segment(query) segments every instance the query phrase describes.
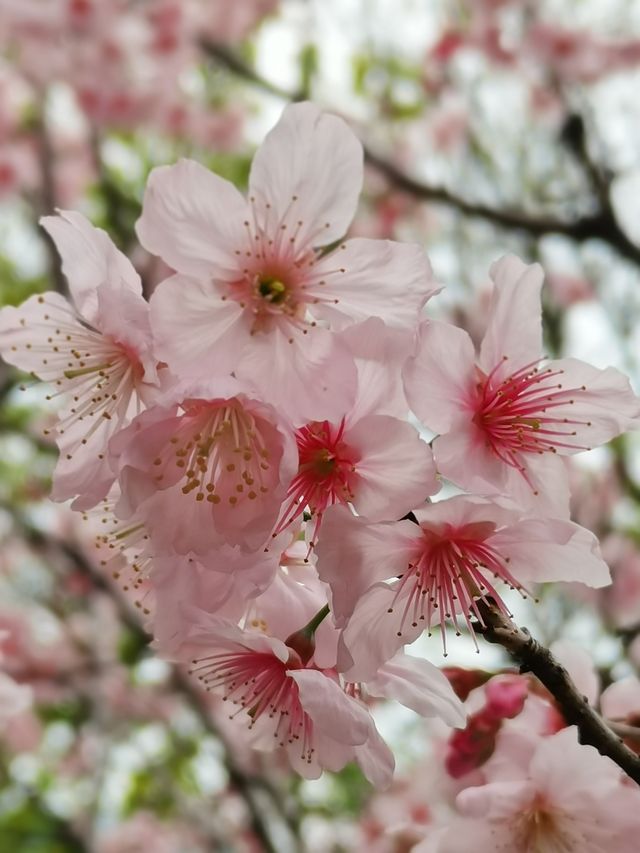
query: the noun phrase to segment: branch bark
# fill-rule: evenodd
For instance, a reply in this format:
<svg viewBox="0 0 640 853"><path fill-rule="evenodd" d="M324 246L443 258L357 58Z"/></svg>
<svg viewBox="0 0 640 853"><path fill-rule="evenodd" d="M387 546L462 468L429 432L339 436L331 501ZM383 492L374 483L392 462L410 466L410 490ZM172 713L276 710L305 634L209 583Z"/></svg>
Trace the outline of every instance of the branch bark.
<svg viewBox="0 0 640 853"><path fill-rule="evenodd" d="M500 209L466 199L441 186L431 185L413 178L405 173L397 166L364 145L365 161L383 175L398 189L418 199L447 205L465 216L482 219L507 230L523 231L535 237L560 234L579 242L595 239L605 242L617 251L621 256L640 266L640 247L630 240L618 224L607 194L606 198L595 187L600 209L592 215L569 219L530 215L525 212L511 209ZM228 48L208 41L202 41L201 46L204 53L232 73L268 93L292 102L300 99L302 93L290 92L262 77L239 56Z"/></svg>
<svg viewBox="0 0 640 853"><path fill-rule="evenodd" d="M39 224L39 217L45 215L53 215L56 210L55 167L55 155L46 123L44 104L40 104L40 116L37 121L36 130L38 156L40 169L40 191L38 197L38 205L39 209L36 214L36 225L45 243L47 250L50 276L55 290L64 296L68 296L68 290L66 280L63 274L57 249L52 238Z"/></svg>
<svg viewBox="0 0 640 853"><path fill-rule="evenodd" d="M521 673L530 672L538 678L556 700L567 723L577 726L581 743L593 746L603 755L611 759L632 779L640 786L640 757L627 747L620 736L610 728L580 693L568 673L553 656L550 651L535 640L526 629L518 627L513 621L498 611L496 607L484 601L478 601L478 609L484 624L474 625L474 630L482 634L487 641L502 646L519 664Z"/></svg>

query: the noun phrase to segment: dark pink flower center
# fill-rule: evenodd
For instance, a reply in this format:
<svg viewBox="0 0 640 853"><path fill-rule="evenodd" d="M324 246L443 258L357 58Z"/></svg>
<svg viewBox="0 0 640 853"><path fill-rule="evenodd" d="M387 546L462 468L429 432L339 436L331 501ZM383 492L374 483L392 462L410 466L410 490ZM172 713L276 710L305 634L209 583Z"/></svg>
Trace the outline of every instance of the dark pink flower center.
<svg viewBox="0 0 640 853"><path fill-rule="evenodd" d="M238 645L234 650L228 649L192 661L194 668L190 673L196 675L207 690L221 692L223 701L237 705L238 709L231 718L244 711L250 718L249 729L253 729L259 721L271 728L280 746L299 742L301 747L301 757L310 763L314 752L312 744L313 732L313 723L302 707L296 682L287 674L287 670L302 668L299 657L292 650L286 663L272 654L260 652Z"/></svg>
<svg viewBox="0 0 640 853"><path fill-rule="evenodd" d="M306 507L316 516L316 522L313 539L317 532L323 513L329 506L340 503L344 504L353 500L353 490L356 465L360 458L359 454L343 441L345 424L344 418L337 427L327 421L310 423L297 431L296 435L299 457L298 471L289 488L287 501L277 528L276 534L301 515Z"/></svg>
<svg viewBox="0 0 640 853"><path fill-rule="evenodd" d="M317 325L313 315L313 307L321 303L335 304L340 300L324 295L323 290L330 276L344 276L346 270L338 263L335 269L328 269L323 265L321 274L316 271L316 266L321 257L314 247L323 243L323 233L330 223L320 224L311 235L303 230L304 222L299 213L300 199L294 195L281 218L277 218L271 204L252 197L248 198L252 217L244 221L246 236L244 246L235 250L238 263L238 276L222 293L221 300L233 299L252 316L251 334L270 331L277 325L291 333L294 328L306 334Z"/></svg>
<svg viewBox="0 0 640 853"><path fill-rule="evenodd" d="M461 614L475 643L475 635L471 622L473 616L483 625L483 620L476 603L477 599L485 600L490 597L504 614L511 615L490 578L501 581L522 593L526 592L508 569L509 558L503 558L492 546L489 539L496 527L492 522L471 524L455 529L447 525L430 527L422 525L423 537L419 543L414 557L395 586L395 599L388 612L393 613L397 605L403 608L398 636L402 636L403 627L407 624L414 628L423 623L428 632L433 624L439 622L446 655L446 621L452 622L458 637L461 632L457 614Z"/></svg>
<svg viewBox="0 0 640 853"><path fill-rule="evenodd" d="M589 449L570 440L576 436L575 426L589 426L591 423L559 415L558 411L574 404L576 397L586 390L585 386L578 388L565 388L559 379L563 373L562 369L540 368L538 362L533 362L501 380L495 378L501 363L488 375L481 374L477 386L474 422L483 432L487 445L500 460L522 472L526 478L526 468L522 459L523 454L555 453L560 449Z"/></svg>

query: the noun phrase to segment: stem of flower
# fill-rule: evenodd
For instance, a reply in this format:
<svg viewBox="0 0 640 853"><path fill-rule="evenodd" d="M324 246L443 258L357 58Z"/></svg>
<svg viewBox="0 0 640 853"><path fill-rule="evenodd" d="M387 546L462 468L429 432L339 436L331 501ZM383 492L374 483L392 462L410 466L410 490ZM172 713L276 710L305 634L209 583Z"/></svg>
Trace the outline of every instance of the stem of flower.
<svg viewBox="0 0 640 853"><path fill-rule="evenodd" d="M549 650L536 641L525 628L521 628L497 609L493 603L477 600L478 609L485 624L474 625L474 630L489 642L501 645L520 665L520 673L530 672L537 677L555 699L568 725L576 725L580 742L593 746L604 756L608 757L622 769L625 773L640 786L640 757L627 747L620 736L610 728L578 690L567 671L558 663Z"/></svg>

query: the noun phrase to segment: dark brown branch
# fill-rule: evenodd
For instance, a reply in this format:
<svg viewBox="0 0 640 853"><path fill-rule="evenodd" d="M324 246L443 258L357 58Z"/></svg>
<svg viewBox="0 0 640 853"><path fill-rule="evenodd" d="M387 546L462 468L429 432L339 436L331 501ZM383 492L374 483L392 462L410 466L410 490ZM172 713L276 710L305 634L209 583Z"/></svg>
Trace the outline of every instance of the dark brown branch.
<svg viewBox="0 0 640 853"><path fill-rule="evenodd" d="M469 217L482 219L502 228L525 232L535 237L557 234L566 236L578 242L594 239L601 240L615 249L621 256L640 266L640 248L628 238L617 223L608 198L596 191L601 207L596 213L570 220L543 216L536 216L512 209L500 209L465 199L443 187L431 185L413 178L389 161L372 151L365 144L364 149L365 161L388 179L396 188L421 200L444 204ZM267 92L288 101L298 101L301 94L289 92L265 79L241 59L237 54L225 47L206 41L202 43L202 50L212 59L246 81Z"/></svg>
<svg viewBox="0 0 640 853"><path fill-rule="evenodd" d="M624 744L623 740L610 728L579 692L568 673L555 659L549 650L536 641L526 630L519 627L495 608L480 600L477 606L485 625L474 626L478 633L482 633L487 641L502 646L520 665L521 673L530 672L537 677L555 699L567 723L577 726L581 743L593 746L603 755L611 759L632 779L640 786L640 758Z"/></svg>
<svg viewBox="0 0 640 853"><path fill-rule="evenodd" d="M607 719L609 720L606 721L609 728L618 736L623 739L640 745L640 728L620 721Z"/></svg>
<svg viewBox="0 0 640 853"><path fill-rule="evenodd" d="M51 215L55 213L56 207L55 174L55 155L44 116L44 106L41 106L41 112L36 125L37 146L40 169L40 191L38 199L39 203L36 213L36 220L43 215ZM66 280L63 274L59 257L55 244L50 236L45 230L40 228L37 221L35 222L46 245L49 264L49 270L55 290L63 295L68 295Z"/></svg>

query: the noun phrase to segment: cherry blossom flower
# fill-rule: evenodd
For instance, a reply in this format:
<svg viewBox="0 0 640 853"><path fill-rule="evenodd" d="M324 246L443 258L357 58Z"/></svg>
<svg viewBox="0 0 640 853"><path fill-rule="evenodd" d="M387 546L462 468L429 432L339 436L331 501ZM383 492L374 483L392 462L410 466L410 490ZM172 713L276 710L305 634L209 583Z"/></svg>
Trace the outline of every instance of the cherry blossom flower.
<svg viewBox="0 0 640 853"><path fill-rule="evenodd" d="M197 381L177 383L162 399L162 404L146 409L111 445L111 458L117 473L122 496L115 511L122 520L134 516L143 521L156 550L169 554L205 554L224 543L253 551L265 543L276 521L281 502L295 469L295 446L292 434L272 407L258 400L233 378L214 382Z"/></svg>
<svg viewBox="0 0 640 853"><path fill-rule="evenodd" d="M640 828L640 796L636 790L624 784L619 770L609 759L600 756L593 747L578 744L575 727L569 727L545 739L530 735L514 738L512 733L499 734L496 755L485 767L486 784L464 789L457 797L456 804L464 818L452 822L443 833L436 849L438 853L460 853L472 849L478 853L587 853L599 853L609 850L631 853L637 849L637 839Z"/></svg>
<svg viewBox="0 0 640 853"><path fill-rule="evenodd" d="M340 118L322 113L310 102L288 106L254 158L246 201L233 185L189 160L151 172L137 229L141 243L178 272L157 287L150 302L157 354L181 377L233 374L255 383L270 401L300 425L309 420L340 418L353 401L356 378L352 358L333 332L376 315L392 328L415 328L421 307L435 290L427 257L419 246L355 238L326 253L316 250L341 240L353 216L362 182L362 145Z"/></svg>
<svg viewBox="0 0 640 853"><path fill-rule="evenodd" d="M62 396L62 409L56 432L60 455L54 478L52 495L55 500L64 500L78 495L72 507L82 509L92 506L105 496L114 478L108 463L106 451L110 438L139 413L154 393L158 383L155 360L152 355L147 303L143 300L140 279L129 261L113 244L105 232L92 226L83 216L75 212L61 211L58 216L43 218L42 223L56 244L62 259L62 267L68 281L73 303L54 292L33 296L17 308L7 307L0 311L0 351L6 361L55 386L53 397Z"/></svg>
<svg viewBox="0 0 640 853"><path fill-rule="evenodd" d="M595 535L571 522L555 519L522 518L519 511L476 497L458 496L414 510L418 525L408 520L374 524L365 519L355 517L343 506L327 510L317 551L319 576L331 586L331 603L336 624L342 628L340 666L348 679L366 680L404 644L413 642L422 632L439 623L446 653L446 622L451 622L458 634L460 613L473 638L472 617L483 623L475 600L491 597L503 612L509 613L496 587L499 581L522 591L525 584L553 580L578 581L596 587L610 582L608 566L601 559Z"/></svg>
<svg viewBox="0 0 640 853"><path fill-rule="evenodd" d="M408 362L404 372L405 388L410 405L427 427L440 434L433 444L438 471L461 487L479 493L509 495L527 509L533 509L540 514L568 516L568 478L561 456L588 450L639 424L640 402L630 388L628 379L613 367L602 371L573 358L543 361L539 296L543 275L539 265L527 266L514 256L506 256L492 266L491 275L495 283L490 321L477 360L468 333L442 322L430 321L422 326L418 354Z"/></svg>
<svg viewBox="0 0 640 853"><path fill-rule="evenodd" d="M410 336L402 335L402 341L387 338L384 324L375 317L346 331L344 339L354 355L358 377L356 398L352 407L337 423L326 420L307 423L296 431L298 454L298 471L291 483L276 532L283 529L308 508L315 518L311 531L312 543L317 537L324 511L333 504L352 504L357 512L373 521L395 520L439 490L431 449L406 420L408 408L403 394L398 393L398 369L406 358Z"/></svg>
<svg viewBox="0 0 640 853"><path fill-rule="evenodd" d="M394 758L376 731L374 723L365 707L341 688L336 677L304 664L297 652L278 639L255 631L243 631L231 622L202 613L196 623L197 613L192 613L192 628L181 650L192 658L192 671L206 688L222 694L223 700L238 707L233 716L241 715L247 720L254 748L271 750L279 746L284 748L293 767L306 778L318 778L323 768L339 771L349 760L357 760L372 783L383 788L390 783Z"/></svg>

